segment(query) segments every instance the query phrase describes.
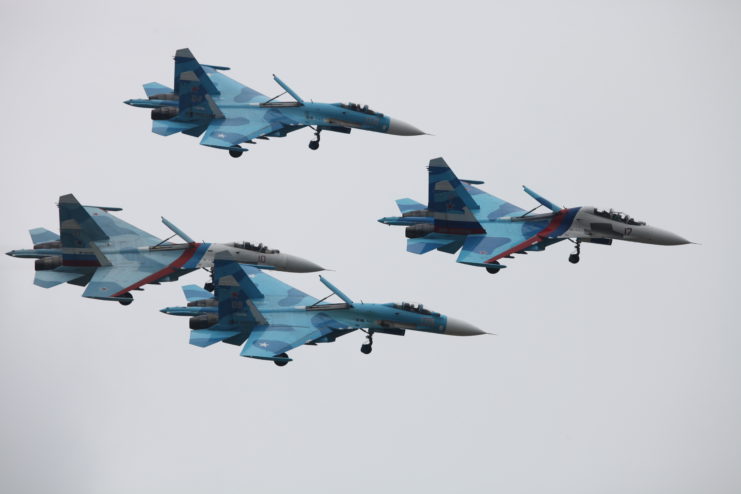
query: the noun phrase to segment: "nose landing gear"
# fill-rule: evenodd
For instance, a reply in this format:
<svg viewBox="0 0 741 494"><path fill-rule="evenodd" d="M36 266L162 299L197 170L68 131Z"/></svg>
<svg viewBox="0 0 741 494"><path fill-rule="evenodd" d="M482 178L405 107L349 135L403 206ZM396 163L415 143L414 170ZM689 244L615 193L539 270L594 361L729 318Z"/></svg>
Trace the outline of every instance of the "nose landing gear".
<svg viewBox="0 0 741 494"><path fill-rule="evenodd" d="M367 333L367 337L366 341L361 347L360 351L364 354L369 354L372 352L373 338L373 332L374 331L370 330Z"/></svg>
<svg viewBox="0 0 741 494"><path fill-rule="evenodd" d="M573 264L579 263L580 259L580 248L581 240L577 239L575 243L575 248L576 248L575 252L569 255L569 262Z"/></svg>
<svg viewBox="0 0 741 494"><path fill-rule="evenodd" d="M309 148L313 150L317 150L319 147L320 139L320 135L321 129L317 128L315 132L315 135L316 139L309 142Z"/></svg>

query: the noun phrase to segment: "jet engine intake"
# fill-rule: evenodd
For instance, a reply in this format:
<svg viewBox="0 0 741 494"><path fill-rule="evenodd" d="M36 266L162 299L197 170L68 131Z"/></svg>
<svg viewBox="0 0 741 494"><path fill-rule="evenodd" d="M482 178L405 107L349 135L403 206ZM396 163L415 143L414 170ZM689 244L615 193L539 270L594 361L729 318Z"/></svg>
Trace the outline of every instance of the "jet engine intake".
<svg viewBox="0 0 741 494"><path fill-rule="evenodd" d="M179 111L177 107L169 106L152 109L151 114L151 120L168 120L178 115Z"/></svg>
<svg viewBox="0 0 741 494"><path fill-rule="evenodd" d="M62 264L62 256L49 256L35 260L35 271L51 270L61 266Z"/></svg>
<svg viewBox="0 0 741 494"><path fill-rule="evenodd" d="M410 239L422 237L430 233L434 232L434 225L426 223L420 223L422 224L417 224L406 227L405 232L405 236Z"/></svg>
<svg viewBox="0 0 741 494"><path fill-rule="evenodd" d="M218 314L204 314L197 316L191 317L189 321L189 325L190 329L195 330L206 329L214 325L218 322Z"/></svg>

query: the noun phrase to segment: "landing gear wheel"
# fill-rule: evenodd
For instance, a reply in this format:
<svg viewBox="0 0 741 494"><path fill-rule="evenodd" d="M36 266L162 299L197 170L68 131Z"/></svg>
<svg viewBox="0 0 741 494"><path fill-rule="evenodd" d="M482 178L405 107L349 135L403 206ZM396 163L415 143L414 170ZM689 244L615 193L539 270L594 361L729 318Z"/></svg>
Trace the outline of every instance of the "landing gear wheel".
<svg viewBox="0 0 741 494"><path fill-rule="evenodd" d="M487 272L491 274L495 274L499 272L501 270L500 263L496 261L495 262L490 264L492 265L486 267Z"/></svg>
<svg viewBox="0 0 741 494"><path fill-rule="evenodd" d="M208 282L203 285L204 290L205 290L209 292L213 292L215 288L214 284L212 282Z"/></svg>
<svg viewBox="0 0 741 494"><path fill-rule="evenodd" d="M277 361L277 360L273 362L278 366L281 367L285 366L288 362L289 361ZM278 355L277 356L277 357L288 358L288 356L286 353L282 353Z"/></svg>
<svg viewBox="0 0 741 494"><path fill-rule="evenodd" d="M320 135L321 129L316 129L315 134L316 139L312 141L310 141L309 146L309 148L313 150L317 150L319 147L320 139Z"/></svg>
<svg viewBox="0 0 741 494"><path fill-rule="evenodd" d="M575 243L575 249L576 249L574 253L570 254L569 258L569 262L573 264L577 264L579 262L580 258L580 248L581 240L577 239Z"/></svg>
<svg viewBox="0 0 741 494"><path fill-rule="evenodd" d="M129 292L125 293L120 296L121 298L125 298L127 300L118 300L118 301L121 305L126 306L130 305L133 301L133 297Z"/></svg>
<svg viewBox="0 0 741 494"><path fill-rule="evenodd" d="M244 151L239 150L231 149L229 151L230 156L234 158L238 158L242 156L243 152Z"/></svg>
<svg viewBox="0 0 741 494"><path fill-rule="evenodd" d="M373 338L373 332L374 331L370 330L367 333L367 337L366 341L361 347L360 351L364 354L369 354L372 352Z"/></svg>

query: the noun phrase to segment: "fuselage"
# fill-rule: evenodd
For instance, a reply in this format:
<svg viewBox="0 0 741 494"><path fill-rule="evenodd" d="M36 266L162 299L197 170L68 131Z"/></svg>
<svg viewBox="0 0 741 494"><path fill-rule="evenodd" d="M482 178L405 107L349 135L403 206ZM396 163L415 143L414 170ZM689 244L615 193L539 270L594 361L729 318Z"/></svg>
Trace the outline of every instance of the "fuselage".
<svg viewBox="0 0 741 494"><path fill-rule="evenodd" d="M467 235L485 233L496 236L497 224L507 228L514 224L519 224L524 238L537 237L541 239L560 240L571 238L588 241L595 240L621 240L660 245L678 245L690 243L685 239L671 232L635 220L624 214L612 211L602 211L593 207L576 207L563 209L554 213L536 215L490 218L483 214L477 215L475 222L456 221L455 216L429 212L425 210L412 212L399 217L384 217L378 221L388 225L407 226L406 233L408 238L416 238L432 234L463 238Z"/></svg>
<svg viewBox="0 0 741 494"><path fill-rule="evenodd" d="M309 318L316 326L327 326L340 334L362 328L384 333L403 334L403 330L410 330L461 336L485 334L485 332L463 321L426 309L422 306L406 303L388 303L382 304L364 303L340 304L322 304L274 309L260 308L260 312L274 324L287 323L295 323L299 320ZM191 324L191 329L206 329L218 322L218 307L208 301L191 302L187 307L169 307L161 310L164 314L197 317L199 322L207 320L202 317L210 315L210 324Z"/></svg>

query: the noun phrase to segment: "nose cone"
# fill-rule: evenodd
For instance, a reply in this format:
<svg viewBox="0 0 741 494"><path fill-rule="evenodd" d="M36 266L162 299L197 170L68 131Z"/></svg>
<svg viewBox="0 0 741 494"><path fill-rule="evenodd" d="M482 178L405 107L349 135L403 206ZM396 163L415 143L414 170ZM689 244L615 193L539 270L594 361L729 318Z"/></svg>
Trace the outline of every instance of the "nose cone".
<svg viewBox="0 0 741 494"><path fill-rule="evenodd" d="M451 317L447 317L447 322L444 334L448 335L463 336L472 336L486 334L488 333L464 321Z"/></svg>
<svg viewBox="0 0 741 494"><path fill-rule="evenodd" d="M389 127L386 132L393 135L406 136L410 136L425 135L425 133L412 125L400 120L393 118L389 118Z"/></svg>
<svg viewBox="0 0 741 494"><path fill-rule="evenodd" d="M289 272L302 273L315 272L324 270L324 268L308 260L296 256L285 254L285 265L284 270Z"/></svg>
<svg viewBox="0 0 741 494"><path fill-rule="evenodd" d="M646 226L633 232L632 236L634 241L651 244L668 246L673 245L682 245L691 243L690 241L674 233L656 227Z"/></svg>

